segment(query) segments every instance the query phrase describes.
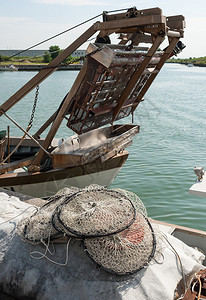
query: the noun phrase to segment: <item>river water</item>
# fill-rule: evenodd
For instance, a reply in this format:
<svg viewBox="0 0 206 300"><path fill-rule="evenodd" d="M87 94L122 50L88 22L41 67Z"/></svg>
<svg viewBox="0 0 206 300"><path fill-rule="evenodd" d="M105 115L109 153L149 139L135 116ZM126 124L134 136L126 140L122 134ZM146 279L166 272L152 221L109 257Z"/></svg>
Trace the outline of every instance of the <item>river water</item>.
<svg viewBox="0 0 206 300"><path fill-rule="evenodd" d="M163 221L199 229L206 230L206 198L190 195L188 190L196 178L193 172L193 167L200 166L206 167L205 147L206 137L206 68L194 67L190 68L184 65L172 64L166 64L145 96L145 101L140 104L135 114L135 123L140 125L140 134L134 138L133 145L128 148L130 156L111 187L120 187L135 192L144 203L150 217ZM77 71L57 71L40 85L39 95L32 133L36 131L47 118L58 108L59 104L71 86L77 74ZM0 72L0 104L13 94L20 87L36 74L35 72ZM26 128L31 114L35 94L34 90L7 113ZM58 132L58 137L67 137L72 133L63 123ZM11 124L11 135L22 135L22 133ZM4 117L0 117L0 128L4 130L7 124ZM124 122L131 122L131 118L127 118Z"/></svg>

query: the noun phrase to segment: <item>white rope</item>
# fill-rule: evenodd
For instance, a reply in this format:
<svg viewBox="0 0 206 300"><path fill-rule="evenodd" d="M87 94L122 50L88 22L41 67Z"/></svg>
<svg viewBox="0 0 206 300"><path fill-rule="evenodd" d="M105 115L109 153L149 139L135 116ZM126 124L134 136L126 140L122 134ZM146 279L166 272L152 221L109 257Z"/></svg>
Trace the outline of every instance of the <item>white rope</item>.
<svg viewBox="0 0 206 300"><path fill-rule="evenodd" d="M51 262L52 263L61 266L66 266L68 263L68 259L69 255L68 255L71 238L69 238L66 247L66 254L65 263L63 263L57 262L51 259L46 255L48 251L48 253L52 256L55 254L55 250L53 253L49 250L50 240L49 238L48 240L48 244L47 244L43 242L45 241L41 240L42 243L45 247L45 252L43 253L39 251L36 251L30 252L30 256L34 259L39 260L44 258ZM52 244L53 246L53 243ZM35 256L36 255L38 256Z"/></svg>
<svg viewBox="0 0 206 300"><path fill-rule="evenodd" d="M3 111L1 111L2 113L3 114L12 122L21 130L35 142L48 156L52 156L51 155L38 141L31 135L25 130L12 118L5 112Z"/></svg>
<svg viewBox="0 0 206 300"><path fill-rule="evenodd" d="M167 242L174 252L179 261L182 275L182 277L184 284L184 290L185 288L184 294L184 296L187 290L186 281L184 272L182 262L180 257L178 253L168 239L163 233L159 233L160 236L163 237L166 242ZM182 295L179 299L178 297L178 300L181 299Z"/></svg>

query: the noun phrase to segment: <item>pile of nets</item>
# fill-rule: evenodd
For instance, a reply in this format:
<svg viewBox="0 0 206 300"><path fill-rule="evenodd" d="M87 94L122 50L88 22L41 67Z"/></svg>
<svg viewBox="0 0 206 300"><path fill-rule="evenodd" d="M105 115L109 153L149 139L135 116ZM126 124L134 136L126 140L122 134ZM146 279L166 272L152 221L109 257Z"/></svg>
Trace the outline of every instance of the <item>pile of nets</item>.
<svg viewBox="0 0 206 300"><path fill-rule="evenodd" d="M17 230L23 241L28 242L33 244L44 243L62 236L67 236L68 238L81 239L84 250L92 261L102 268L109 272L120 275L132 274L147 265L154 255L156 248L156 239L154 231L148 218L146 210L142 202L136 194L120 189L107 189L98 185L93 185L83 189L72 188L64 190L54 196L34 214L21 220L18 225Z"/></svg>

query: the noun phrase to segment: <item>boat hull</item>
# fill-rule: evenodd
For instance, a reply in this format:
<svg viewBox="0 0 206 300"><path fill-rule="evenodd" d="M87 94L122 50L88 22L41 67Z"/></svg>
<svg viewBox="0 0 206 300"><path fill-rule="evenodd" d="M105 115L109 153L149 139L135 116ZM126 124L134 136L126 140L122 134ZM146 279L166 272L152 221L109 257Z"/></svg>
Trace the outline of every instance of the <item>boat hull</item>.
<svg viewBox="0 0 206 300"><path fill-rule="evenodd" d="M206 175L203 175L202 179L201 180L197 180L190 188L189 191L190 194L199 196L206 197Z"/></svg>
<svg viewBox="0 0 206 300"><path fill-rule="evenodd" d="M191 247L196 248L201 251L205 256L206 254L206 231L199 230L182 226L177 225L152 219L151 218L151 223L153 224L157 224L162 232L168 233L177 238L186 244ZM203 263L206 267L206 257Z"/></svg>
<svg viewBox="0 0 206 300"><path fill-rule="evenodd" d="M123 151L123 152L101 163L98 160L88 164L81 166L72 167L59 169L53 169L49 171L45 172L28 173L26 172L12 173L0 175L0 187L10 189L17 192L35 197L41 197L50 196L54 194L63 188L73 186L77 187L82 188L91 184L98 184L104 186L109 186L113 181L119 172L121 168L126 160L128 156L128 151Z"/></svg>

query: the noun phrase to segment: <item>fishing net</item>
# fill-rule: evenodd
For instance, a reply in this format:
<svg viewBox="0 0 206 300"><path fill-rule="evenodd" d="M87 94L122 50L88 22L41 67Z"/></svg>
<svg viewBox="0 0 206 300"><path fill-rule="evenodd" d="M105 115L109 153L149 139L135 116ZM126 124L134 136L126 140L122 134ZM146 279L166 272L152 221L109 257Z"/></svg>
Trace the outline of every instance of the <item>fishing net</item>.
<svg viewBox="0 0 206 300"><path fill-rule="evenodd" d="M80 189L76 188L65 188L59 192L54 196L49 198L47 203L41 207L32 215L21 220L18 224L17 229L17 233L21 236L22 240L30 243L35 244L41 243L42 240L46 241L49 239L53 239L58 238L62 235L60 230L58 230L53 226L52 217L53 213L58 205L67 198L68 198Z"/></svg>
<svg viewBox="0 0 206 300"><path fill-rule="evenodd" d="M76 237L77 239L77 235L74 234L67 230L63 224L62 226L62 224L59 220L57 212L57 208L53 213L52 218L52 225L56 230L57 231L61 234L68 237L68 238L72 238Z"/></svg>
<svg viewBox="0 0 206 300"><path fill-rule="evenodd" d="M88 238L83 241L86 252L93 261L98 265L103 268L107 271L120 275L124 275L131 274L139 270L149 263L154 254L156 247L156 241L153 229L148 219L139 213L137 213L136 218L133 224L128 228L121 232L117 234L105 237L96 238L88 239Z"/></svg>
<svg viewBox="0 0 206 300"><path fill-rule="evenodd" d="M135 207L136 211L140 213L146 217L147 217L147 211L143 203L139 197L134 193L130 191L124 190L119 188L117 189L113 189L116 191L122 194L123 195L124 195L132 202Z"/></svg>
<svg viewBox="0 0 206 300"><path fill-rule="evenodd" d="M82 239L84 248L90 259L99 266L108 271L118 275L132 274L146 265L154 255L156 248L156 239L154 231L148 219L146 209L138 196L131 192L120 189L107 189L97 185L93 185L83 189L71 188L64 189L54 196L49 199L48 202L32 215L20 221L17 227L17 232L25 242L34 244L65 236Z"/></svg>
<svg viewBox="0 0 206 300"><path fill-rule="evenodd" d="M93 237L109 235L119 232L130 226L134 222L136 211L132 202L123 194L116 191L98 187L91 189L81 191L68 198L65 199L57 208L53 218L53 224L56 220L55 215L57 217L60 224L69 232L79 237ZM57 224L56 228L58 228Z"/></svg>
<svg viewBox="0 0 206 300"><path fill-rule="evenodd" d="M62 197L60 196L55 196L54 198L40 208L32 215L21 220L18 224L17 228L17 232L21 237L23 240L34 244L39 243L43 240L47 240L49 238L53 239L59 236L59 233L52 225L51 219L53 211L58 203L62 201Z"/></svg>

